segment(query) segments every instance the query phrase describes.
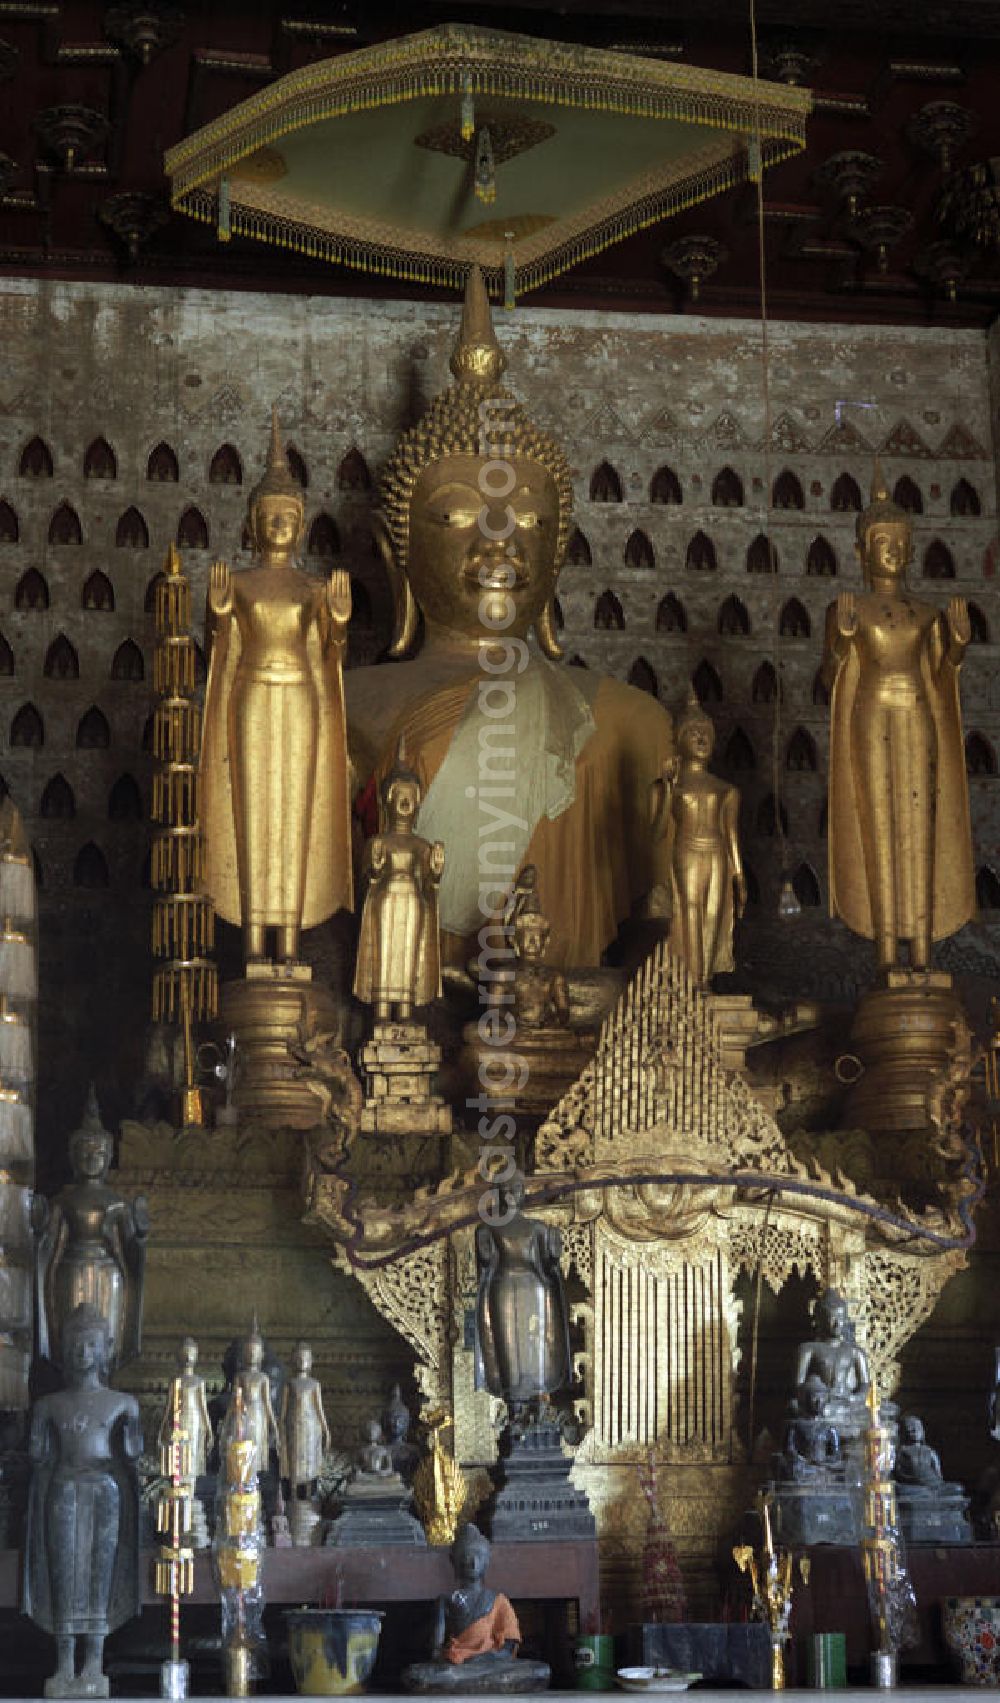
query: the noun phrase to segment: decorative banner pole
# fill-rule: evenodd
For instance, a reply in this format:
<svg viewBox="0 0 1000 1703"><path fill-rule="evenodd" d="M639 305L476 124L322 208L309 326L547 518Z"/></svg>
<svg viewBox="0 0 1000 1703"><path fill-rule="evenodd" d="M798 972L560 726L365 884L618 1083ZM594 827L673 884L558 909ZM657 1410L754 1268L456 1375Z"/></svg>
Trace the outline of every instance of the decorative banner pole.
<svg viewBox="0 0 1000 1703"><path fill-rule="evenodd" d="M888 1427L882 1422L874 1377L867 1393L871 1422L864 1434L865 1458L864 1499L861 1550L876 1643L871 1654L872 1684L880 1688L893 1688L897 1682L898 1649L910 1639L916 1599L906 1569L898 1522L895 1487L892 1477L892 1440Z"/></svg>
<svg viewBox="0 0 1000 1703"><path fill-rule="evenodd" d="M212 1020L217 1010L217 968L209 957L214 947L214 914L209 899L198 890L202 874L204 846L198 819L198 769L202 717L195 696L195 653L190 633L191 595L178 550L172 544L156 588L155 613L158 642L154 657L154 687L159 696L153 723L153 750L159 766L154 776L152 815L157 826L152 853L152 885L157 892L152 921L152 953L164 961L153 976L153 1021L181 1025L185 1074L180 1118L183 1127L204 1124L204 1109L197 1081L193 1024Z"/></svg>
<svg viewBox="0 0 1000 1703"><path fill-rule="evenodd" d="M220 1468L216 1501L215 1566L221 1601L225 1691L231 1696L244 1697L251 1695L254 1673L254 1649L263 1643L262 1617L261 1552L264 1543L258 1477L257 1447L248 1427L241 1389L237 1388L223 1427Z"/></svg>
<svg viewBox="0 0 1000 1703"><path fill-rule="evenodd" d="M160 1444L160 1471L170 1483L161 1493L157 1509L157 1530L164 1538L156 1568L156 1590L170 1599L171 1655L161 1666L161 1697L175 1700L186 1699L189 1693L189 1664L180 1657L180 1598L192 1592L194 1583L194 1553L191 1542L193 1488L190 1440L181 1422L181 1383L175 1378L172 1393L172 1424L168 1439Z"/></svg>

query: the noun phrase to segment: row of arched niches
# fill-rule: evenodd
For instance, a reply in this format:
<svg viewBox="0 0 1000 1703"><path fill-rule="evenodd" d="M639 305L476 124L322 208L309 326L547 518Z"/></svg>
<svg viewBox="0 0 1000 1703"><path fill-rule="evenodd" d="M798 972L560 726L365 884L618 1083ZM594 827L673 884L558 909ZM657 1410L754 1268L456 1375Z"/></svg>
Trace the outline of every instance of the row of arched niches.
<svg viewBox="0 0 1000 1703"><path fill-rule="evenodd" d="M578 519L569 540L557 619L571 665L608 670L673 704L690 680L718 726L717 766L742 788L751 904L773 885L778 823L784 824L792 851L792 882L805 908L825 903L826 694L817 672L824 609L838 580L859 584L853 546L854 518L866 501L859 478L841 469L825 485L782 466L770 480L770 539L760 527L765 481L728 464L684 475L665 464L641 480L603 459L577 482ZM0 727L15 795L33 830L39 875L84 890L146 886L153 604L162 553L172 539L186 552L198 602L209 552L236 553L247 492L260 468L228 441L199 458L161 442L143 453L125 485L115 448L101 436L65 466L38 435L17 452L15 481L0 498L0 547L0 573L12 625L0 633ZM333 469L311 470L293 443L288 462L308 502L306 557L319 573L338 560L351 568L356 662L372 660L387 638L388 601L369 537L374 474L358 447L349 448ZM941 461L895 477L893 498L916 521L915 579L982 581L988 463L939 481ZM965 739L974 808L994 793L1000 735L988 713ZM969 586L973 644L990 645L995 616L985 592ZM979 867L977 889L982 910L1000 912L1000 862ZM782 804L774 799L772 766L777 717ZM60 478L76 497L45 500L46 482ZM199 645L195 665L203 681L206 661ZM173 510L165 499L170 486L180 486Z"/></svg>
<svg viewBox="0 0 1000 1703"><path fill-rule="evenodd" d="M747 500L743 476L728 464L714 472L706 500L701 473L691 474L689 499L721 508L742 508ZM206 468L189 469L196 482L206 475L209 485L241 486L244 482L244 462L236 446L225 441L211 454ZM84 478L110 482L118 480L118 456L107 439L98 436L84 451L81 469ZM42 437L36 435L24 445L18 458L18 477L26 479L54 478L56 465L51 448ZM334 483L340 492L365 492L372 488L372 475L361 450L352 445L338 464ZM588 495L591 503L622 503L625 499L623 478L611 461L602 460L590 474ZM771 507L782 512L806 509L805 488L796 472L786 467L776 474L772 484ZM647 500L653 505L680 506L686 500L681 478L670 465L663 464L650 476ZM145 479L157 483L178 483L182 474L178 455L170 444L163 440L151 449L146 460ZM830 488L828 508L839 513L859 512L863 505L861 486L847 470L837 476ZM952 485L947 506L951 517L978 516L982 511L980 492L964 475ZM925 497L918 482L906 473L897 478L892 495L907 513L923 514ZM309 486L309 470L303 457L292 442L285 446L291 473L304 490ZM814 497L822 494L819 489L810 490Z"/></svg>

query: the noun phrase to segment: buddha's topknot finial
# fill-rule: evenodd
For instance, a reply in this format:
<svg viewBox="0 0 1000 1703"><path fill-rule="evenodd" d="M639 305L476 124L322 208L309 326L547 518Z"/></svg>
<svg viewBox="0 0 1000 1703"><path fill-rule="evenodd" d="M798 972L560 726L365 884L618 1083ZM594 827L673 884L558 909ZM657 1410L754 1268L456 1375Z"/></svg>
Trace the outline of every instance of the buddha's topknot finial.
<svg viewBox="0 0 1000 1703"><path fill-rule="evenodd" d="M282 439L277 406L273 406L268 454L265 472L260 480L253 488L250 495L251 509L258 499L265 496L283 495L292 497L301 503L302 493L290 471L287 456Z"/></svg>
<svg viewBox="0 0 1000 1703"><path fill-rule="evenodd" d="M494 384L505 370L507 363L496 337L487 292L480 267L473 263L467 281L459 336L450 361L451 371L459 382Z"/></svg>
<svg viewBox="0 0 1000 1703"><path fill-rule="evenodd" d="M684 707L678 719L677 732L679 736L687 728L707 726L714 733L714 724L702 705L692 682L688 688Z"/></svg>
<svg viewBox="0 0 1000 1703"><path fill-rule="evenodd" d="M858 540L862 542L873 526L891 524L909 526L909 520L905 511L897 505L890 495L880 461L876 455L874 464L869 504L858 516L856 531Z"/></svg>

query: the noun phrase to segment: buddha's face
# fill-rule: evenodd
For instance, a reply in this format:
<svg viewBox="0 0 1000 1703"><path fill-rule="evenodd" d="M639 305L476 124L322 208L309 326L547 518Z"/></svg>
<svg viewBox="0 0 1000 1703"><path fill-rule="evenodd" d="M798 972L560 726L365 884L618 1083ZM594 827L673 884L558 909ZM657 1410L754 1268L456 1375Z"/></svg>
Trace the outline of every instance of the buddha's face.
<svg viewBox="0 0 1000 1703"><path fill-rule="evenodd" d="M182 1344L181 1351L181 1361L183 1368L187 1371L193 1371L197 1363L198 1357L198 1347L193 1338L185 1338Z"/></svg>
<svg viewBox="0 0 1000 1703"><path fill-rule="evenodd" d="M246 1364L248 1369L259 1370L262 1364L263 1350L263 1341L258 1337L251 1337L246 1343Z"/></svg>
<svg viewBox="0 0 1000 1703"><path fill-rule="evenodd" d="M826 1309L826 1320L829 1337L838 1342L845 1339L847 1323L846 1308L843 1302L829 1302Z"/></svg>
<svg viewBox="0 0 1000 1703"><path fill-rule="evenodd" d="M696 718L682 723L678 733L678 742L681 756L690 760L706 762L710 759L714 746L714 730L708 722Z"/></svg>
<svg viewBox="0 0 1000 1703"><path fill-rule="evenodd" d="M471 1540L461 1539L454 1545L452 1552L452 1562L455 1573L460 1582L469 1585L476 1583L484 1576L488 1565L489 1553L485 1545Z"/></svg>
<svg viewBox="0 0 1000 1703"><path fill-rule="evenodd" d="M485 639L524 635L542 613L554 592L557 575L556 551L559 525L558 496L554 479L541 464L521 457L491 465L478 455L458 454L442 458L424 469L414 486L409 519L408 575L413 595L427 622L450 631Z"/></svg>
<svg viewBox="0 0 1000 1703"><path fill-rule="evenodd" d="M867 533L860 547L862 562L868 576L893 579L902 577L912 556L912 540L909 525L904 523L889 523L872 527Z"/></svg>
<svg viewBox="0 0 1000 1703"><path fill-rule="evenodd" d="M298 544L304 526L304 510L301 501L293 496L281 494L265 494L256 499L251 518L251 526L256 544L262 550L289 552Z"/></svg>
<svg viewBox="0 0 1000 1703"><path fill-rule="evenodd" d="M550 931L548 923L536 921L523 922L518 932L521 956L531 961L542 961L547 945Z"/></svg>
<svg viewBox="0 0 1000 1703"><path fill-rule="evenodd" d="M70 1154L71 1165L77 1177L90 1182L103 1180L111 1164L111 1145L106 1132L83 1130L75 1133L72 1139Z"/></svg>
<svg viewBox="0 0 1000 1703"><path fill-rule="evenodd" d="M387 813L390 820L406 828L412 827L420 802L420 792L416 783L408 780L396 780L389 790L387 800Z"/></svg>
<svg viewBox="0 0 1000 1703"><path fill-rule="evenodd" d="M918 1416L906 1416L902 1423L902 1429L903 1441L910 1446L924 1442L924 1425Z"/></svg>
<svg viewBox="0 0 1000 1703"><path fill-rule="evenodd" d="M303 1345L298 1348L296 1352L296 1365L297 1369L300 1374L306 1374L310 1373L313 1362L312 1350Z"/></svg>
<svg viewBox="0 0 1000 1703"><path fill-rule="evenodd" d="M65 1340L64 1360L67 1372L82 1377L104 1364L106 1337L103 1327L96 1325L78 1326L67 1333Z"/></svg>

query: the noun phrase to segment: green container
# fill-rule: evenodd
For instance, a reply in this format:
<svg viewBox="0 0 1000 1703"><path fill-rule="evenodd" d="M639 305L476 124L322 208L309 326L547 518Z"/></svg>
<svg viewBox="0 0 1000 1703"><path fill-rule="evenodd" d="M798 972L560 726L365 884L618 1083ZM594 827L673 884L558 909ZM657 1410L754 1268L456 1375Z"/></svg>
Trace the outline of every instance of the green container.
<svg viewBox="0 0 1000 1703"><path fill-rule="evenodd" d="M575 1645L576 1688L597 1691L610 1691L616 1688L615 1653L615 1641L613 1635L578 1635Z"/></svg>
<svg viewBox="0 0 1000 1703"><path fill-rule="evenodd" d="M846 1636L843 1632L829 1632L810 1635L807 1641L807 1683L810 1687L823 1689L847 1687Z"/></svg>

